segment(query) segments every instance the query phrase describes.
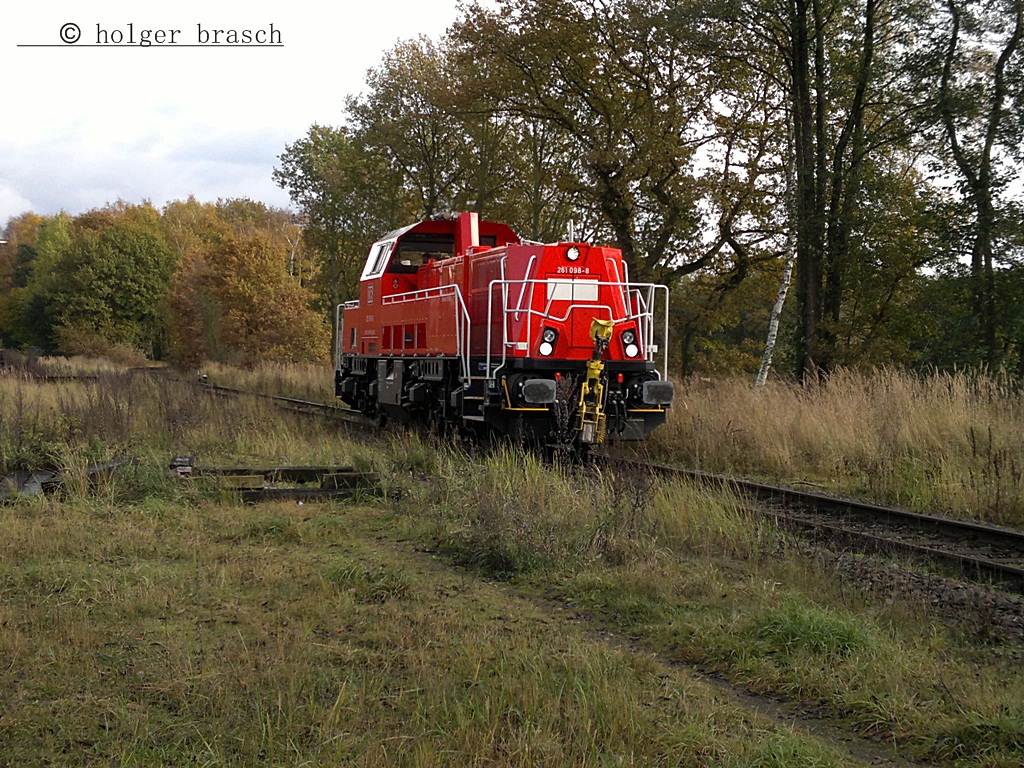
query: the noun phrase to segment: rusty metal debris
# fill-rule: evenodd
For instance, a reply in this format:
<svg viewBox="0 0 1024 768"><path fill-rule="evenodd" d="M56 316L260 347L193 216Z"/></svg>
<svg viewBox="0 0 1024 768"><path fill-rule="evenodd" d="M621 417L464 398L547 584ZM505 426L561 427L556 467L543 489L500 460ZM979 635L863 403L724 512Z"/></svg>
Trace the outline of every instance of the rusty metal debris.
<svg viewBox="0 0 1024 768"><path fill-rule="evenodd" d="M44 490L48 491L60 484L61 479L59 473L47 471L43 472L16 471L4 475L0 481L0 501L19 495L31 496L41 494Z"/></svg>
<svg viewBox="0 0 1024 768"><path fill-rule="evenodd" d="M0 502L19 496L29 496L52 492L60 487L66 479L65 473L54 471L27 471L21 470L8 473L0 477ZM124 466L133 463L135 460L116 460L86 467L85 474L90 483L95 483Z"/></svg>

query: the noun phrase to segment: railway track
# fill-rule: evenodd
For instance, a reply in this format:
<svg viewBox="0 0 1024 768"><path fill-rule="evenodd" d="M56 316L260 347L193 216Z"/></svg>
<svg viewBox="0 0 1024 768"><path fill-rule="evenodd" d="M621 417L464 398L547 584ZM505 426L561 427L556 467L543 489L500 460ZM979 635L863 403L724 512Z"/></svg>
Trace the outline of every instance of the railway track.
<svg viewBox="0 0 1024 768"><path fill-rule="evenodd" d="M870 552L893 553L952 569L968 580L994 583L1024 595L1024 531L915 512L759 482L632 460L607 459L614 466L692 480L703 484L729 488L741 496L758 502L756 510L777 520L780 524L817 540Z"/></svg>
<svg viewBox="0 0 1024 768"><path fill-rule="evenodd" d="M756 511L773 518L780 524L817 541L866 552L893 553L921 562L932 563L954 571L964 578L984 583L993 583L1024 595L1024 532L980 523L921 513L750 480L622 458L603 457L602 461L634 471L684 478L704 484L729 488L740 496L757 502ZM256 393L200 382L208 391L225 396L249 395L269 399L289 410L339 419L360 426L367 426L370 422L357 412L344 408L275 395Z"/></svg>
<svg viewBox="0 0 1024 768"><path fill-rule="evenodd" d="M225 396L250 396L270 400L287 410L308 415L324 416L358 426L369 426L372 422L360 413L348 408L277 395L272 395L227 387L202 381L198 381L199 385L204 389L216 395Z"/></svg>

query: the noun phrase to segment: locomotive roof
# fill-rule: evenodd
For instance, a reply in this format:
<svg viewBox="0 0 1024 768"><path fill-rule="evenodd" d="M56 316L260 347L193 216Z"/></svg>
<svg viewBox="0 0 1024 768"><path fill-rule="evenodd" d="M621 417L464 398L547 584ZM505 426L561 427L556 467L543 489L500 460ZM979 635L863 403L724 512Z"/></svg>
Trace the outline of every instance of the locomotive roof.
<svg viewBox="0 0 1024 768"><path fill-rule="evenodd" d="M422 221L392 231L384 235L380 240L388 240L395 239L414 229L422 223Z"/></svg>
<svg viewBox="0 0 1024 768"><path fill-rule="evenodd" d="M458 226L458 217L442 218L425 219L410 225L396 229L379 238L377 242L398 239L407 234L414 231L428 233L445 234L454 233ZM502 223L480 220L479 225L479 231L481 235L496 236L500 244L512 243L517 244L521 242L520 237L507 225Z"/></svg>
<svg viewBox="0 0 1024 768"><path fill-rule="evenodd" d="M473 246L497 247L520 244L522 239L508 226L497 222L477 221L476 213L464 213L456 218L428 219L391 231L373 244L366 260L360 280L376 279L387 269L398 271L414 271L416 259L441 259L466 253Z"/></svg>

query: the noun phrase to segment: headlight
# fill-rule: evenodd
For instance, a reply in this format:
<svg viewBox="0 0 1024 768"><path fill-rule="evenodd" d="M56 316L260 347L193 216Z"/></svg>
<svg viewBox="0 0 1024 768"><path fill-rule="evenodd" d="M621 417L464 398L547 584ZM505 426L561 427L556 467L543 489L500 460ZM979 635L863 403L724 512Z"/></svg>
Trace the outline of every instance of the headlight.
<svg viewBox="0 0 1024 768"><path fill-rule="evenodd" d="M579 248L575 246L571 246L566 252L566 256L569 261L576 261L580 256L580 252Z"/></svg>
<svg viewBox="0 0 1024 768"><path fill-rule="evenodd" d="M636 334L634 330L628 329L623 332L622 336L622 340L625 345L631 345L635 344L636 340Z"/></svg>
<svg viewBox="0 0 1024 768"><path fill-rule="evenodd" d="M639 347L635 344L627 344L625 348L625 352L628 357L636 357L639 352Z"/></svg>
<svg viewBox="0 0 1024 768"><path fill-rule="evenodd" d="M543 327L541 334L541 342L538 348L540 356L549 356L553 354L554 348L558 338L558 332L555 328L547 327Z"/></svg>

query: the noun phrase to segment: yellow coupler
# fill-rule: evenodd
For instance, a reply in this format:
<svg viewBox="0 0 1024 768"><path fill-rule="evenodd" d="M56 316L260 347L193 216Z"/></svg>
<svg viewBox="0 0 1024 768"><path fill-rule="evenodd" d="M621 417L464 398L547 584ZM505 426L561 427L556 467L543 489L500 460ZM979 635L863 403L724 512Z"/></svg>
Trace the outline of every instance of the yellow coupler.
<svg viewBox="0 0 1024 768"><path fill-rule="evenodd" d="M591 359L587 364L586 376L580 387L577 429L581 443L590 444L602 444L606 437L606 415L603 410L604 400L604 389L603 372L604 368L603 355L609 344L614 325L613 321L594 318L589 334L594 343L594 351Z"/></svg>

